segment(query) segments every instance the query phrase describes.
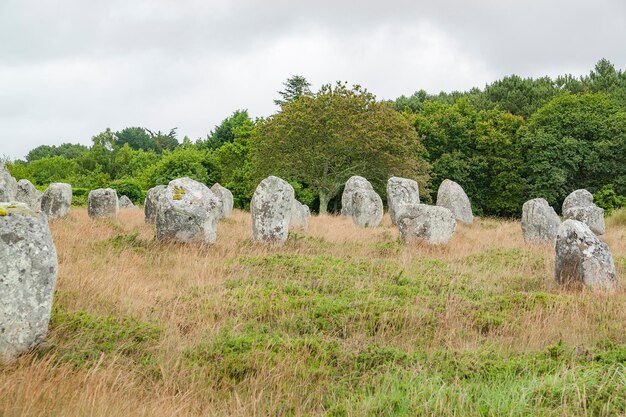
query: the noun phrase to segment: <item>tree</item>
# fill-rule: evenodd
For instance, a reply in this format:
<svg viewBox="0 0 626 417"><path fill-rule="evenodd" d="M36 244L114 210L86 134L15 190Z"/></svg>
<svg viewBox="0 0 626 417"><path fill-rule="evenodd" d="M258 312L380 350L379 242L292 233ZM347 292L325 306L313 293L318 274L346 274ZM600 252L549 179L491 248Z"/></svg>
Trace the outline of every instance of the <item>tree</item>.
<svg viewBox="0 0 626 417"><path fill-rule="evenodd" d="M425 151L408 119L385 104L376 101L374 96L356 85L351 89L338 82L335 86L325 85L313 96L303 95L285 104L280 112L260 122L252 138L252 166L257 179L274 174L289 180L294 180L309 188L319 196L320 213L326 213L329 200L339 193L347 179L353 175L361 175L367 178L383 193L387 179L392 175L403 176L416 179L425 187L429 168L424 158Z"/></svg>
<svg viewBox="0 0 626 417"><path fill-rule="evenodd" d="M162 131L153 132L147 129L146 129L155 143L157 147L157 153L160 153L164 151L171 151L177 148L179 144L177 137L177 128L172 128L168 133L160 132Z"/></svg>
<svg viewBox="0 0 626 417"><path fill-rule="evenodd" d="M178 148L173 151L166 151L159 162L148 167L142 174L142 178L145 185L149 188L161 184L166 184L175 178L188 177L210 186L219 180L219 171L214 158L209 152L191 147L189 148Z"/></svg>
<svg viewBox="0 0 626 417"><path fill-rule="evenodd" d="M213 131L209 134L206 141L199 143L200 147L205 147L211 149L217 149L227 143L232 143L236 136L237 129L253 127L253 123L248 114L247 110L236 110L232 115L222 121L220 125L216 126Z"/></svg>
<svg viewBox="0 0 626 417"><path fill-rule="evenodd" d="M287 81L283 83L284 87L284 90L277 93L282 97L282 99L274 100L275 104L281 107L300 96L310 96L311 94L310 88L311 84L307 81L305 77L299 75L295 75L287 79Z"/></svg>
<svg viewBox="0 0 626 417"><path fill-rule="evenodd" d="M116 147L121 147L127 144L131 149L138 150L154 151L155 152L159 151L159 148L155 141L148 132L147 130L141 127L129 127L115 133L116 139L115 141Z"/></svg>
<svg viewBox="0 0 626 417"><path fill-rule="evenodd" d="M88 151L88 147L78 144L64 143L58 146L52 145L53 146L43 145L39 146L29 151L26 157L26 161L31 162L41 158L59 156L65 157L67 159L76 159Z"/></svg>

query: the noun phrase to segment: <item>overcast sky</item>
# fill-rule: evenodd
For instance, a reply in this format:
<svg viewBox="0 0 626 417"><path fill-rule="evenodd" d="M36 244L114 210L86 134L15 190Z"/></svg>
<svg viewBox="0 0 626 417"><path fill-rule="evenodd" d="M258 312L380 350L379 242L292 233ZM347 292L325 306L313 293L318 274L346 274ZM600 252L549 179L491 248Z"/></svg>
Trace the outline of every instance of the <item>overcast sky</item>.
<svg viewBox="0 0 626 417"><path fill-rule="evenodd" d="M300 2L292 0L0 0L0 156L22 157L34 146L67 142L90 144L92 136L108 127L117 130L133 125L166 131L177 126L180 137L201 138L236 109L248 109L252 117L271 115L276 109L273 102L284 81L293 74L304 75L316 88L325 83L341 80L366 87L383 100L423 89L432 93L480 87L510 73L527 76L588 73L599 59L605 57L619 68L626 69L626 1L622 0L473 0L363 0L359 1L323 0Z"/></svg>

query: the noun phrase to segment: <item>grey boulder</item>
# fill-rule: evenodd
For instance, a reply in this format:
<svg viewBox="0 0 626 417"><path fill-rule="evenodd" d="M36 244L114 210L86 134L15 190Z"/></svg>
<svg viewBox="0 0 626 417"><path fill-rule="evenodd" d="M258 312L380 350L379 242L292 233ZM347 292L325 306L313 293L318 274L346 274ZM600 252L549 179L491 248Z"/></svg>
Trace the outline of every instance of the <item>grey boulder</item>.
<svg viewBox="0 0 626 417"><path fill-rule="evenodd" d="M402 205L408 204L412 205L420 203L419 192L419 184L414 180L397 177L391 177L387 183L387 196L388 208L392 223L395 225L397 222L397 214Z"/></svg>
<svg viewBox="0 0 626 417"><path fill-rule="evenodd" d="M451 211L444 207L420 204L402 206L397 216L397 224L403 241L409 243L421 239L431 244L445 244L450 241L454 233L456 226L456 221Z"/></svg>
<svg viewBox="0 0 626 417"><path fill-rule="evenodd" d="M156 216L158 203L160 198L164 193L167 187L168 186L162 185L158 185L148 190L144 203L144 208L145 222L147 223L154 224L156 221Z"/></svg>
<svg viewBox="0 0 626 417"><path fill-rule="evenodd" d="M554 210L544 198L536 198L525 202L522 208L522 213L521 226L524 239L528 242L535 242L546 241L553 242L556 238L561 222L559 217Z"/></svg>
<svg viewBox="0 0 626 417"><path fill-rule="evenodd" d="M137 208L131 200L126 195L122 195L119 199L119 200L118 204L120 209L130 209Z"/></svg>
<svg viewBox="0 0 626 417"><path fill-rule="evenodd" d="M293 187L285 181L275 176L270 176L262 181L257 187L252 198L250 207L252 220L252 240L261 242L280 243L287 240L292 208L295 197Z"/></svg>
<svg viewBox="0 0 626 417"><path fill-rule="evenodd" d="M593 196L590 192L585 189L579 189L574 191L567 196L563 202L562 207L562 213L564 213L569 209L573 207L585 207L594 205L593 200Z"/></svg>
<svg viewBox="0 0 626 417"><path fill-rule="evenodd" d="M40 206L40 202L42 195L28 179L22 179L17 182L17 192L15 200L24 203L34 210L36 210Z"/></svg>
<svg viewBox="0 0 626 417"><path fill-rule="evenodd" d="M228 189L222 186L218 183L216 183L211 187L211 191L217 196L221 203L221 218L230 218L232 215L234 203L233 193Z"/></svg>
<svg viewBox="0 0 626 417"><path fill-rule="evenodd" d="M3 164L0 161L0 202L12 202L16 200L17 190L17 182L15 178L11 176L11 175Z"/></svg>
<svg viewBox="0 0 626 417"><path fill-rule="evenodd" d="M65 217L70 211L72 200L72 188L70 184L64 183L51 183L43 194L41 201L41 210L48 218L53 219Z"/></svg>
<svg viewBox="0 0 626 417"><path fill-rule="evenodd" d="M210 244L215 242L217 237L217 225L220 215L220 201L206 185L189 178L181 178L171 181L158 199L156 211L156 230L157 238L162 241L172 241L186 243L203 243Z"/></svg>
<svg viewBox="0 0 626 417"><path fill-rule="evenodd" d="M359 176L351 176L345 184L344 190L342 196L342 205L341 214L347 216L353 216L353 194L358 190L373 190L371 183L363 177Z"/></svg>
<svg viewBox="0 0 626 417"><path fill-rule="evenodd" d="M467 224L471 224L473 221L473 215L470 201L463 189L459 184L446 178L440 186L438 190L436 205L447 208L451 211L455 218L455 219Z"/></svg>
<svg viewBox="0 0 626 417"><path fill-rule="evenodd" d="M351 208L352 212L352 219L354 224L360 227L377 227L383 219L383 205L381 197L372 189L361 188L352 193L352 204Z"/></svg>
<svg viewBox="0 0 626 417"><path fill-rule="evenodd" d="M119 209L119 204L116 190L109 188L101 188L101 189L90 190L88 197L88 215L92 218L113 218L117 216Z"/></svg>
<svg viewBox="0 0 626 417"><path fill-rule="evenodd" d="M0 202L0 355L0 359L9 360L20 354L28 351L44 340L47 334L58 269L56 250L51 236L46 217L33 211L24 203L9 204Z"/></svg>
<svg viewBox="0 0 626 417"><path fill-rule="evenodd" d="M614 290L617 286L616 271L612 255L607 244L599 240L586 224L576 220L568 219L563 222L559 229L555 246L555 280L562 285L584 285L596 290Z"/></svg>
<svg viewBox="0 0 626 417"><path fill-rule="evenodd" d="M291 217L289 227L291 229L297 229L308 230L308 223L310 216L310 210L308 206L301 203L294 198L292 207L291 212Z"/></svg>

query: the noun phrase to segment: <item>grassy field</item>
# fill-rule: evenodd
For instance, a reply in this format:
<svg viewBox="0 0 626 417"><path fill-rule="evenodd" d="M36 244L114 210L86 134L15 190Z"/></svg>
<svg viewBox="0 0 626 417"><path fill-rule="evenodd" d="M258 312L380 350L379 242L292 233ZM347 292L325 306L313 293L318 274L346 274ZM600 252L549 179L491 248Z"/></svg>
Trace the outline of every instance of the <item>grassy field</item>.
<svg viewBox="0 0 626 417"><path fill-rule="evenodd" d="M311 218L309 231L292 233L284 247L269 247L250 243L250 215L241 211L220 224L217 245L204 247L157 243L153 227L145 224L141 210L124 210L116 221L89 221L85 209L74 209L67 219L50 222L59 257L60 270L49 336L46 345L10 364L0 365L0 416L302 416L613 416L626 415L626 226L610 222L606 238L615 258L621 289L613 294L558 289L553 280L553 249L548 246L528 246L523 242L519 223L479 218L472 226L459 225L452 242L446 247L401 244L387 216L380 228L364 230L354 227L350 219L328 216Z"/></svg>

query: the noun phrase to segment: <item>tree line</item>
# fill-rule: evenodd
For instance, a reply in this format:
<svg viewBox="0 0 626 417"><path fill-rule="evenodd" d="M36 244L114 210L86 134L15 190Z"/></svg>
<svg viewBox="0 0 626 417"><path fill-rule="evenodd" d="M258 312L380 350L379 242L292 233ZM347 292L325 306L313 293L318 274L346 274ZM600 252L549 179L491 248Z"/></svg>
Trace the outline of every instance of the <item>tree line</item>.
<svg viewBox="0 0 626 417"><path fill-rule="evenodd" d="M246 208L258 181L269 175L281 176L293 185L298 199L319 212L338 211L343 184L351 175L361 175L369 179L384 198L387 178L396 175L419 181L422 201L433 202L441 180L449 178L461 184L472 201L475 214L510 217L519 216L522 204L530 198L543 197L558 210L564 198L574 189L585 188L594 194L599 205L611 210L626 204L626 86L626 73L603 58L588 75L533 78L507 76L480 89L431 95L422 90L390 101L379 101L364 88L343 83L329 84L312 93L307 79L297 75L287 79L276 103L279 111L269 117L253 120L245 109L235 111L204 138L178 140L176 129L155 132L143 127L131 127L115 132L109 129L94 136L91 146L67 143L57 146L40 146L31 150L24 160L8 161L7 165L14 177L30 179L36 186L43 187L52 182L70 182L76 190L86 190L109 186L141 203L146 189L186 175L209 185L218 182L233 191L236 207Z"/></svg>

